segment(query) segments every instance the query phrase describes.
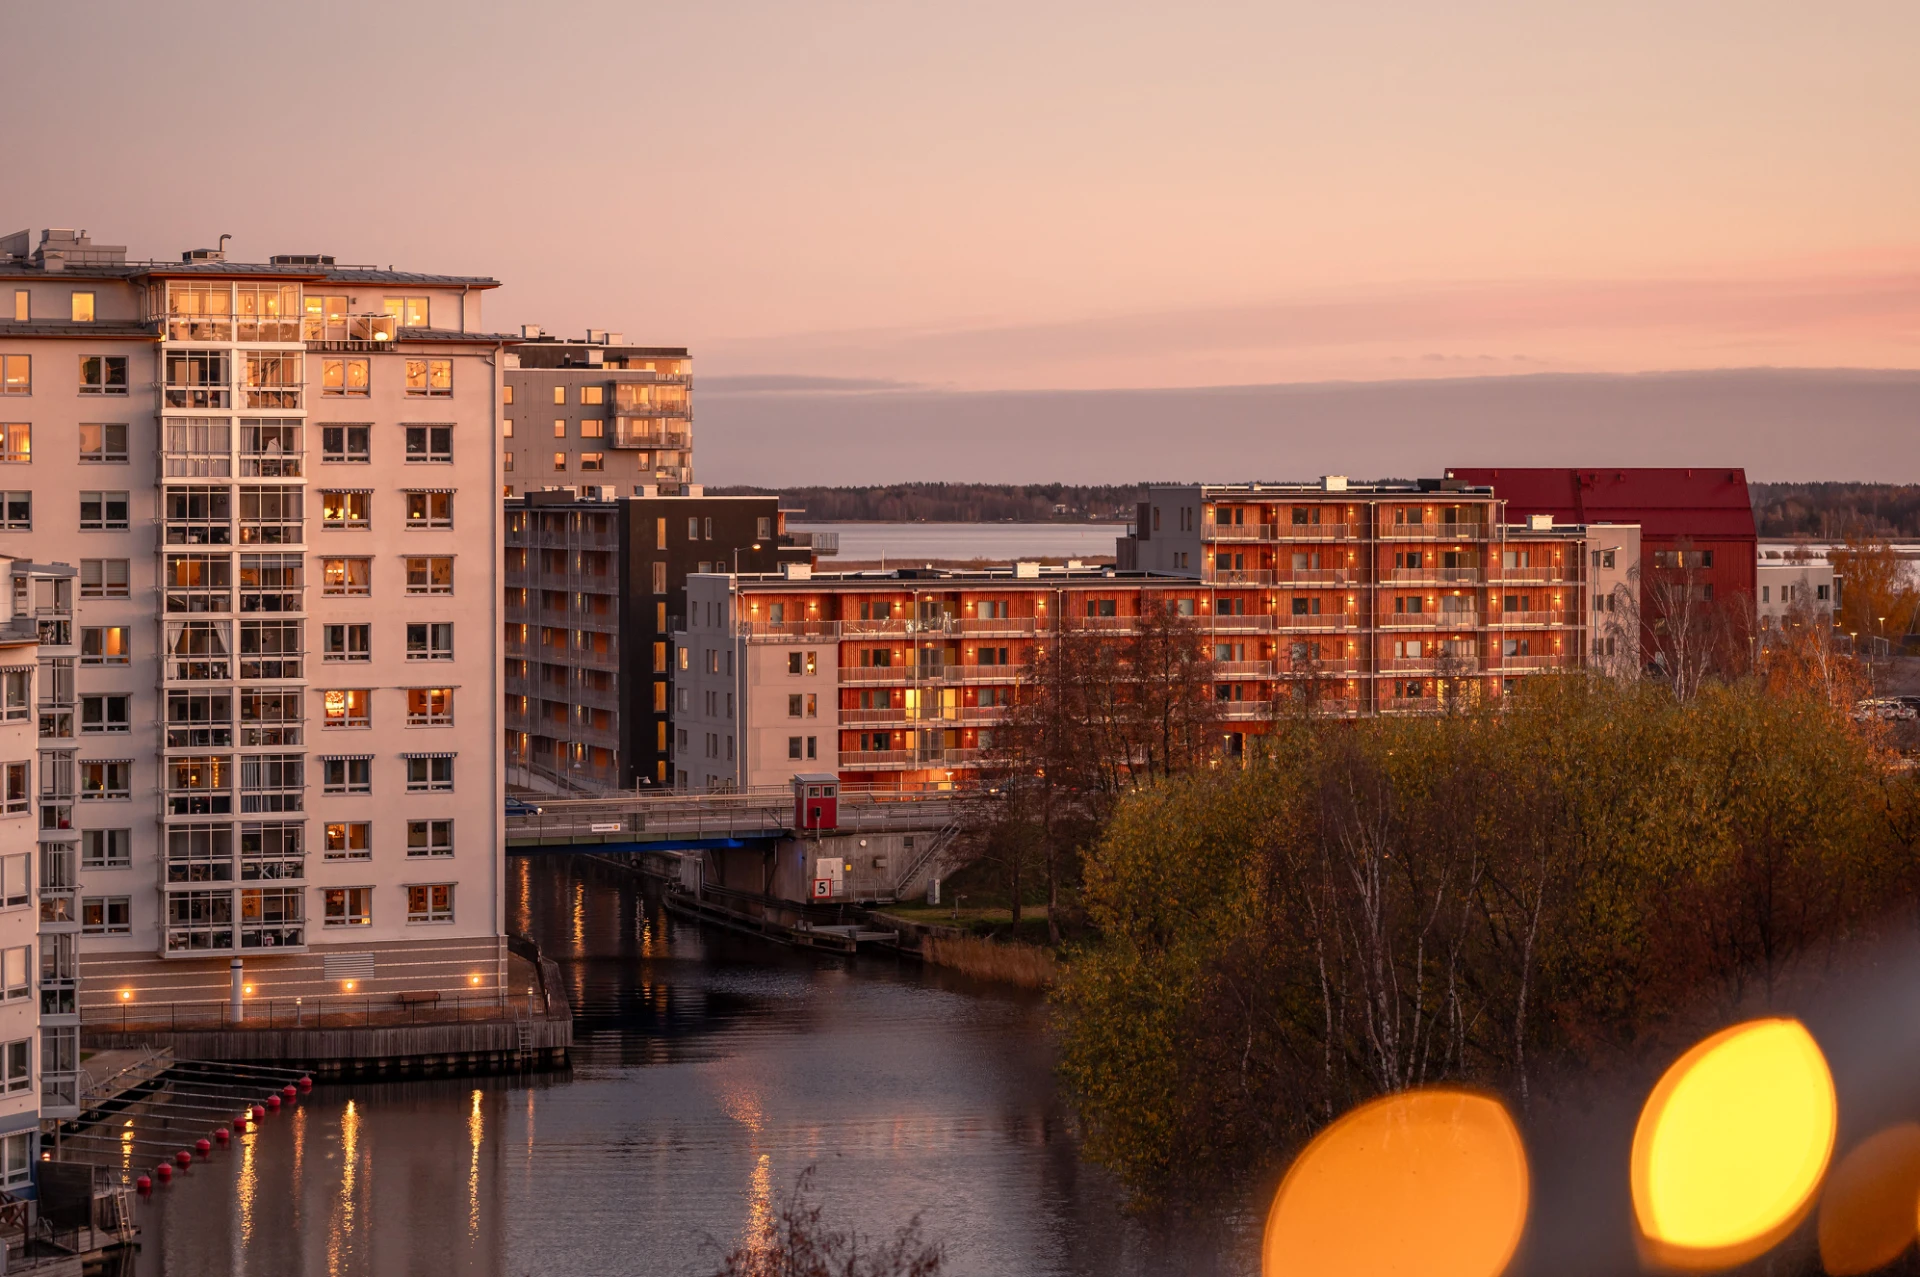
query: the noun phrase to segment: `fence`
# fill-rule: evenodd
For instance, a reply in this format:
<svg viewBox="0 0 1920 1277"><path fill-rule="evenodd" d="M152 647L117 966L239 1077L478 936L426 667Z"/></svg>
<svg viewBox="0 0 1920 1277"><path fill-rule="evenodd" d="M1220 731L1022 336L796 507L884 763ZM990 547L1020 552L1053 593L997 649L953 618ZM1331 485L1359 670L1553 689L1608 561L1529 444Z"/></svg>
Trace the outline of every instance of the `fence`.
<svg viewBox="0 0 1920 1277"><path fill-rule="evenodd" d="M82 1023L88 1029L171 1031L253 1028L258 1029L335 1028L491 1021L528 1016L529 1006L526 997L514 997L504 990L441 993L435 1001L423 1001L420 994L344 995L291 998L246 998L236 1019L230 1001L122 1002L113 1006L83 1008ZM544 1017L545 1008L535 1003L534 1018Z"/></svg>

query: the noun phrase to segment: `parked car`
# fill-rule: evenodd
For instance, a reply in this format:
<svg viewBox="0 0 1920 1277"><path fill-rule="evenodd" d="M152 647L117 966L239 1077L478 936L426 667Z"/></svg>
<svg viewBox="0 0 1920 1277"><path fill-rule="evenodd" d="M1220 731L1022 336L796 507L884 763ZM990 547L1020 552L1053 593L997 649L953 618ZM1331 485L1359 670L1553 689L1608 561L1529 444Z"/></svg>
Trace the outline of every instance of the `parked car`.
<svg viewBox="0 0 1920 1277"><path fill-rule="evenodd" d="M1920 710L1911 702L1916 698L1902 697L1883 697L1864 700L1857 702L1851 716L1857 721L1910 721L1920 718Z"/></svg>
<svg viewBox="0 0 1920 1277"><path fill-rule="evenodd" d="M508 795L505 800L505 815L510 818L534 816L542 813L542 807L528 802L512 795Z"/></svg>

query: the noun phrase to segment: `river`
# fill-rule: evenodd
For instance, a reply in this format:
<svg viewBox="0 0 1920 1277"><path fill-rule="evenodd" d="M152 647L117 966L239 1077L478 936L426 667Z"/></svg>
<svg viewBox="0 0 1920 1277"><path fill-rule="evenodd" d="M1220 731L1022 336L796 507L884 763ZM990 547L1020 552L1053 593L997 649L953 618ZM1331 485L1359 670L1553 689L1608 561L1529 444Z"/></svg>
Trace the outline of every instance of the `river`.
<svg viewBox="0 0 1920 1277"><path fill-rule="evenodd" d="M571 1071L501 1078L323 1086L232 1149L194 1167L144 1206L141 1276L476 1273L498 1275L709 1274L809 1167L827 1218L880 1237L919 1213L925 1235L945 1243L953 1277L1202 1277L1250 1272L1249 1242L1213 1228L1168 1237L1125 1216L1112 1178L1082 1161L1054 1080L1043 1005L1037 998L887 957L817 957L669 918L638 878L591 861L556 855L509 860L509 924L532 935L560 965L577 1015Z"/></svg>

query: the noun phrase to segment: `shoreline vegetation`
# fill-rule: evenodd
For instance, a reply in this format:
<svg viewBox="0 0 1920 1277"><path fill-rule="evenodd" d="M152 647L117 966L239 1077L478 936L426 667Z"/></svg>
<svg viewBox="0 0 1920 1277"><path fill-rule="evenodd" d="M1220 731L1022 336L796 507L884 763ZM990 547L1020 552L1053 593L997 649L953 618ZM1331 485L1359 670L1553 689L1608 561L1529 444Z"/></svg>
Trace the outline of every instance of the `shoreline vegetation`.
<svg viewBox="0 0 1920 1277"><path fill-rule="evenodd" d="M1140 484L1096 485L1057 483L1031 485L923 483L837 487L819 486L772 488L747 485L712 486L706 490L713 495L775 495L802 512L799 523L865 522L1046 523L1126 522L1133 519L1146 484ZM1758 535L1769 539L1796 538L1837 540L1852 536L1907 539L1920 536L1920 484L1841 482L1748 482Z"/></svg>
<svg viewBox="0 0 1920 1277"><path fill-rule="evenodd" d="M1044 947L1017 940L1003 941L975 936L942 937L929 935L922 940L921 953L925 962L957 971L974 978L1036 990L1052 988L1060 978L1062 965L1052 952Z"/></svg>

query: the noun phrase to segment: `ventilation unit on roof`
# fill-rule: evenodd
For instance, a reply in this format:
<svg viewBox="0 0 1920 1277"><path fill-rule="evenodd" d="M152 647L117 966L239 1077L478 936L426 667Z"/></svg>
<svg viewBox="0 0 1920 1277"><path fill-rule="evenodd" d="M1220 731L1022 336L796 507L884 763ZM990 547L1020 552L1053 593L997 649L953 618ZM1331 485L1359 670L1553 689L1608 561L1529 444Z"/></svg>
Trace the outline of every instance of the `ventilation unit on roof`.
<svg viewBox="0 0 1920 1277"><path fill-rule="evenodd" d="M523 339L538 339L543 337L543 331L540 325L534 324L522 324L521 329L521 335Z"/></svg>
<svg viewBox="0 0 1920 1277"><path fill-rule="evenodd" d="M318 254L276 254L269 257L269 264L277 266L300 267L334 267L336 260L334 256Z"/></svg>

